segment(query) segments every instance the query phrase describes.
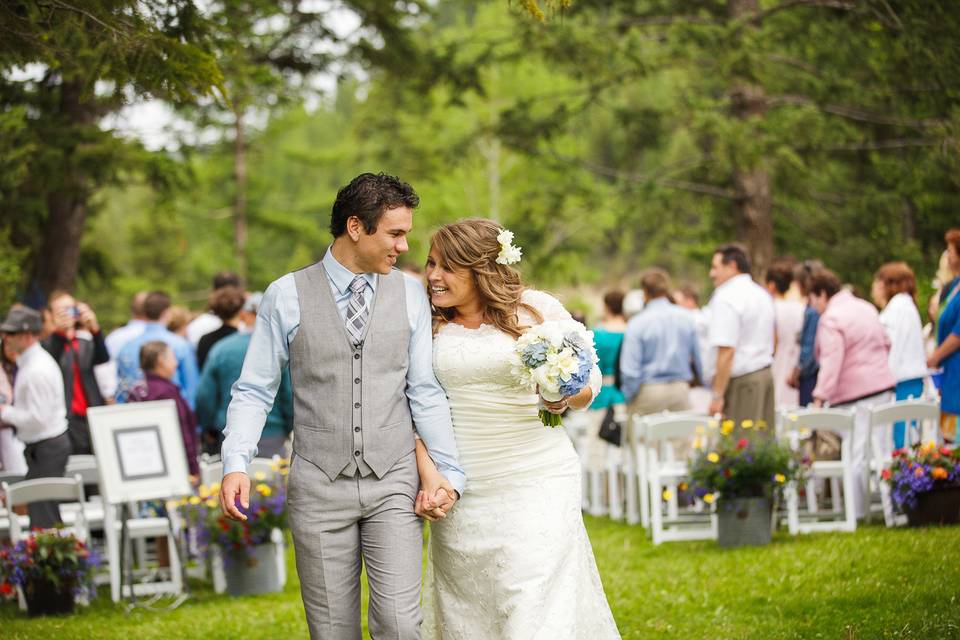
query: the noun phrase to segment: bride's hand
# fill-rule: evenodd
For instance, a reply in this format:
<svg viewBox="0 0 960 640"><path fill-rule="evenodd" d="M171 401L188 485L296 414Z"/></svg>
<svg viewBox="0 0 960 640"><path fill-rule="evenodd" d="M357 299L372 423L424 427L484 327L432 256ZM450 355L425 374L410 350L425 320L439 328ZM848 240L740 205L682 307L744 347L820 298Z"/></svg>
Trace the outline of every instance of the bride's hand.
<svg viewBox="0 0 960 640"><path fill-rule="evenodd" d="M569 398L565 397L555 402L548 401L541 396L542 403L547 411L553 414L561 414L569 407L568 402Z"/></svg>
<svg viewBox="0 0 960 640"><path fill-rule="evenodd" d="M422 441L418 438L415 442L418 471L421 486L415 501L415 513L419 516L434 522L443 518L459 497L457 493L449 482L437 469L435 464L429 455Z"/></svg>

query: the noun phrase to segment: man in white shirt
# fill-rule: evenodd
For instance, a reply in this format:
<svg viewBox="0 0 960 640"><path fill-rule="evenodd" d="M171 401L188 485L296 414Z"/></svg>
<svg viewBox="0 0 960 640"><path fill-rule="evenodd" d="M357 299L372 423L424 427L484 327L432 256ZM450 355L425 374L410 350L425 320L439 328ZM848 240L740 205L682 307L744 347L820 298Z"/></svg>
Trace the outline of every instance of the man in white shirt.
<svg viewBox="0 0 960 640"><path fill-rule="evenodd" d="M209 309L198 316L187 325L187 340L196 352L200 340L203 336L216 330L222 326L223 321ZM234 286L242 289L240 277L235 273L226 271L215 274L212 284L212 292L228 286Z"/></svg>
<svg viewBox="0 0 960 640"><path fill-rule="evenodd" d="M13 403L0 405L0 420L16 429L17 436L26 446L24 452L27 464L26 479L45 477L62 477L71 451L71 443L68 435L63 377L57 362L41 345L38 339L43 325L41 313L21 305L14 305L0 327L5 355L16 362L18 368L13 390ZM61 520L56 502L31 503L28 507L31 528L50 528Z"/></svg>
<svg viewBox="0 0 960 640"><path fill-rule="evenodd" d="M711 415L719 414L734 421L737 427L750 429L766 427L772 431L775 418L774 385L771 370L774 348L775 314L773 300L767 291L755 282L750 275L749 260L742 246L732 244L719 247L713 255L710 274L716 288L709 304L710 314L709 344L717 350L712 398L709 409Z"/></svg>

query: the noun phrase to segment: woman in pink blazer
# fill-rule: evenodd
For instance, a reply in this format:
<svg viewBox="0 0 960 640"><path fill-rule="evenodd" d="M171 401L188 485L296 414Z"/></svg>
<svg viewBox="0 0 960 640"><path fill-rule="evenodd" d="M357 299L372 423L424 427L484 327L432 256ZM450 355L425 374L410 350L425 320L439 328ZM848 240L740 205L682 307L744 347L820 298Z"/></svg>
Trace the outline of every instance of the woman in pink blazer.
<svg viewBox="0 0 960 640"><path fill-rule="evenodd" d="M869 411L873 406L892 401L896 381L890 368L888 358L890 343L875 306L842 289L839 278L831 271L825 269L814 274L811 280L809 302L821 315L817 331L815 349L820 366L817 384L813 392L815 405L852 409L857 413L852 448L857 482L855 500L858 517L866 516L867 460L867 442L870 437L874 453L888 458L893 448L892 433L888 429L869 434Z"/></svg>

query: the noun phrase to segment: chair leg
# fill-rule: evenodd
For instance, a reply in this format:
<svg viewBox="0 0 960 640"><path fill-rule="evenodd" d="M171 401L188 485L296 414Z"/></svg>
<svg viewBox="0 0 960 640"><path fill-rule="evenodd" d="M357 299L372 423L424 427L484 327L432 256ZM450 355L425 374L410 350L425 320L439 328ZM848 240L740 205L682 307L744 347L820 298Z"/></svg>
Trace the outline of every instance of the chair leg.
<svg viewBox="0 0 960 640"><path fill-rule="evenodd" d="M650 526L650 507L647 470L648 466L647 454L646 449L642 446L638 445L636 449L635 458L637 465L636 475L638 484L638 491L640 506L640 518L641 526L648 530Z"/></svg>
<svg viewBox="0 0 960 640"><path fill-rule="evenodd" d="M787 510L788 530L791 535L797 535L799 532L799 527L798 496L795 482L791 482L786 488L785 491L787 506Z"/></svg>
<svg viewBox="0 0 960 640"><path fill-rule="evenodd" d="M638 512L637 478L634 459L631 450L629 448L622 450L626 460L624 467L625 491L626 509L626 522L633 525L638 523L640 519L639 510Z"/></svg>
<svg viewBox="0 0 960 640"><path fill-rule="evenodd" d="M182 566L177 541L177 536L172 532L167 536L169 555L169 566L174 594L180 594L183 592L183 577Z"/></svg>
<svg viewBox="0 0 960 640"><path fill-rule="evenodd" d="M609 515L611 519L620 520L623 518L623 506L621 497L619 465L615 458L617 451L613 451L614 447L610 446L607 453L607 474Z"/></svg>
<svg viewBox="0 0 960 640"><path fill-rule="evenodd" d="M839 514L842 513L841 503L839 502L840 482L838 478L834 477L830 479L831 501L831 510L835 513Z"/></svg>
<svg viewBox="0 0 960 640"><path fill-rule="evenodd" d="M807 509L809 513L817 513L818 507L816 493L817 484L816 479L810 478L806 484L806 495Z"/></svg>

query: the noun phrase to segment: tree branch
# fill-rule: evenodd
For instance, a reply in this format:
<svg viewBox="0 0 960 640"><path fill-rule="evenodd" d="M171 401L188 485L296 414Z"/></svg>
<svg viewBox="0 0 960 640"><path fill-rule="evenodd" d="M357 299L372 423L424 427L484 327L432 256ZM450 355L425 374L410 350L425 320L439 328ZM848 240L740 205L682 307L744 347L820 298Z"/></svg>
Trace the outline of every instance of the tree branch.
<svg viewBox="0 0 960 640"><path fill-rule="evenodd" d="M842 10L853 10L857 7L855 0L785 0L785 1L771 8L752 14L747 18L747 22L757 25L767 18L779 12L801 6L806 6L821 7Z"/></svg>
<svg viewBox="0 0 960 640"><path fill-rule="evenodd" d="M844 105L823 105L806 96L786 94L788 95L771 96L766 99L767 107L774 107L783 105L800 106L813 106L824 112L854 120L877 124L915 128L927 128L945 125L945 120L933 118L921 119L909 119L886 115L855 107Z"/></svg>

